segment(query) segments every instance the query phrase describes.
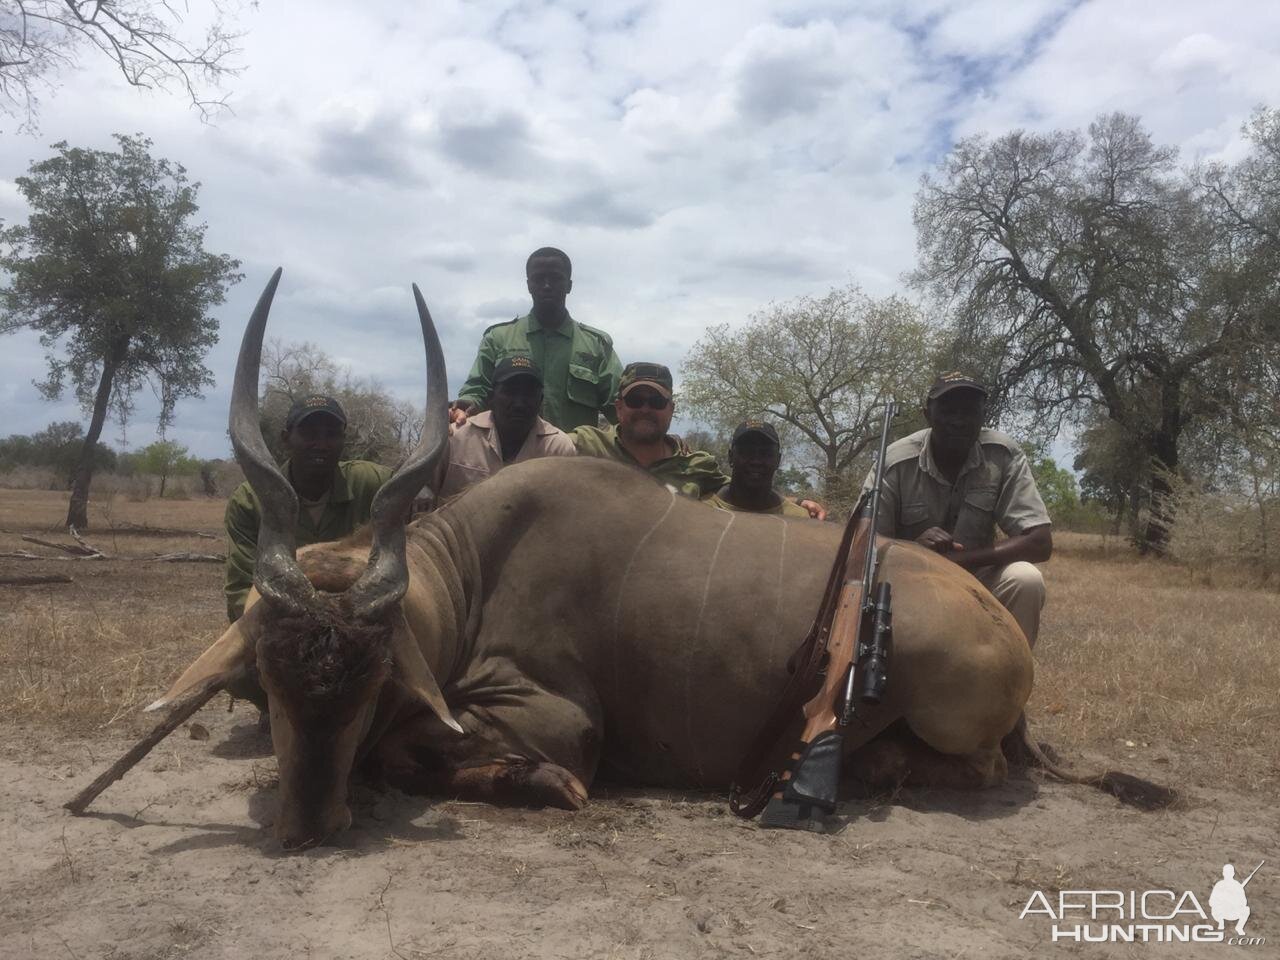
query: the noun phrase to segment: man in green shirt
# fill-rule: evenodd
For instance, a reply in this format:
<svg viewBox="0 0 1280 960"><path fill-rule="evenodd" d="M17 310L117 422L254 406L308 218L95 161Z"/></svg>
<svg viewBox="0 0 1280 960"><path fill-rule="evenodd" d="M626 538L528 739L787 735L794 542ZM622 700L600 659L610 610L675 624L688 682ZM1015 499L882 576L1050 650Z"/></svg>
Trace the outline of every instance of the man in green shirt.
<svg viewBox="0 0 1280 960"><path fill-rule="evenodd" d="M527 287L532 298L532 308L528 315L489 327L483 334L476 360L457 398L449 409L452 422L461 427L469 415L488 409L492 397L494 368L501 359L518 355L529 356L543 373L544 393L541 417L567 433L582 425L597 426L601 414L612 422L621 366L609 335L572 319L566 307L566 299L572 287L571 263L567 255L555 248L545 247L532 252L526 263Z"/></svg>
<svg viewBox="0 0 1280 960"><path fill-rule="evenodd" d="M711 454L691 449L680 437L668 433L674 412L672 375L666 366L654 363L631 363L622 371L618 398L615 402L617 425L603 429L593 426L580 426L570 434L580 455L608 458L640 467L662 483L670 485L683 495L699 499L720 489L730 478L724 474Z"/></svg>
<svg viewBox="0 0 1280 960"><path fill-rule="evenodd" d="M776 430L770 423L756 419L748 419L740 424L733 433L729 450L730 482L702 501L718 508L733 511L764 513L785 517L810 518L809 511L774 490L773 481L781 462L780 443Z"/></svg>
<svg viewBox="0 0 1280 960"><path fill-rule="evenodd" d="M391 469L369 461L339 461L345 438L346 416L340 404L332 398L318 395L302 398L290 408L281 437L288 455L283 471L299 496L300 506L296 532L298 546L339 539L368 521L374 494L391 477ZM229 620L234 621L243 615L245 600L253 582L261 507L248 482L241 484L229 499L225 514L228 543L224 590Z"/></svg>

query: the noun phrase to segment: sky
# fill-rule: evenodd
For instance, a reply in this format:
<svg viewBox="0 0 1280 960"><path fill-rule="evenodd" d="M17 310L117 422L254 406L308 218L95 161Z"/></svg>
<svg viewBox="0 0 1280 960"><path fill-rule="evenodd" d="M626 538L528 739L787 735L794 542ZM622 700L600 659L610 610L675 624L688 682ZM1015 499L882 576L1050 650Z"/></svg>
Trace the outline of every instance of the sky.
<svg viewBox="0 0 1280 960"><path fill-rule="evenodd" d="M275 266L285 269L267 336L315 343L360 376L376 378L396 395L421 402L426 374L409 284L419 283L442 334L453 396L466 375L484 328L528 311L522 264L539 245L560 246L573 260L572 316L609 332L623 361L656 360L675 370L709 324L742 324L767 305L854 281L875 297L906 291L903 276L916 262L912 202L919 181L961 137L1026 129L1083 128L1100 113L1120 110L1141 116L1157 142L1179 147L1184 161L1238 158L1245 150L1239 127L1258 104L1280 105L1280 6L1251 0L883 2L536 2L262 2L238 10L241 74L224 84L231 110L205 124L180 94L128 88L106 62L86 56L43 101L36 134L0 121L0 216L8 223L26 218L14 181L55 142L110 150L113 133L142 133L197 181L207 249L239 258L244 279L216 311L222 336L206 360L217 382L201 399L180 402L169 435L203 457L227 456L226 414L236 349L253 304ZM0 337L0 433L30 433L55 420L84 419L74 399L46 402L31 383L43 375L43 351L33 333ZM153 441L158 401L144 390L123 440L133 449ZM103 439L120 447L121 430L110 424Z"/></svg>

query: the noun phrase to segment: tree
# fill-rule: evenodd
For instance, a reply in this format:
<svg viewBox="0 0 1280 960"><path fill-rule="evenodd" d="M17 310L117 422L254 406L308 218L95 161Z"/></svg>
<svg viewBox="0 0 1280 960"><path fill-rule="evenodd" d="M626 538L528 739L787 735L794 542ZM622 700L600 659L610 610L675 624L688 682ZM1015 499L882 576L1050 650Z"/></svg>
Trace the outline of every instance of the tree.
<svg viewBox="0 0 1280 960"><path fill-rule="evenodd" d="M216 0L208 4L213 16L200 37L196 31L186 31L182 8L147 0L0 0L0 111L24 118L24 126L34 126L39 107L38 89L53 89L57 72L74 67L82 51L95 52L111 61L129 84L145 89L178 85L205 119L224 105L224 99L211 99L206 91L239 71L232 63L240 35L230 31L224 20L224 5Z"/></svg>
<svg viewBox="0 0 1280 960"><path fill-rule="evenodd" d="M960 339L994 366L984 373L995 380L1000 392L1031 411L1038 423L1055 426L1095 408L1117 423L1154 462L1151 512L1144 542L1158 549L1167 536L1170 519L1167 478L1179 469L1179 443L1198 422L1221 415L1223 375L1258 338L1274 334L1276 319L1260 309L1259 277L1217 225L1193 180L1175 169L1176 151L1156 146L1135 118L1115 113L1098 119L1084 136L1070 130L1039 134L1017 131L993 140L980 136L960 141L934 174L923 177L914 210L920 259L912 281L952 306Z"/></svg>
<svg viewBox="0 0 1280 960"><path fill-rule="evenodd" d="M208 310L223 302L227 288L240 279L237 260L203 250L204 224L194 222L198 184L189 183L183 166L149 156L149 139L117 135L119 152L87 150L56 143L57 156L33 164L28 175L16 181L31 210L28 223L0 230L0 267L8 272L9 286L0 291L0 334L26 326L39 331L48 366L48 377L36 385L47 398L58 399L69 381L90 419L72 489L67 524L87 526L87 506L96 446L110 408L124 421L131 412L133 397L144 382L150 383L161 401L160 428L170 424L177 400L196 395L213 380L201 359L216 340L216 323Z"/></svg>
<svg viewBox="0 0 1280 960"><path fill-rule="evenodd" d="M896 296L874 301L851 285L831 290L821 298L801 297L752 315L745 326L733 331L727 323L709 328L683 363L682 397L692 414L728 432L747 416L773 420L816 453L825 496L829 495L878 437L881 409L890 396L905 403L899 428L919 412L914 409L935 372L935 334L912 305Z"/></svg>
<svg viewBox="0 0 1280 960"><path fill-rule="evenodd" d="M311 394L329 395L339 400L348 418L344 456L355 459L366 459L390 464L397 462L415 446L422 428L421 411L413 403L393 398L377 380L355 377L349 369L338 364L317 345L309 343L283 343L277 339L264 344L260 387L262 431L273 454L280 460L284 454L279 437L289 409L296 400Z"/></svg>
<svg viewBox="0 0 1280 960"><path fill-rule="evenodd" d="M159 497L164 498L167 480L171 476L191 475L200 469L200 461L190 457L185 446L173 441L159 440L142 449L135 455L134 466L138 472L157 476L160 480Z"/></svg>

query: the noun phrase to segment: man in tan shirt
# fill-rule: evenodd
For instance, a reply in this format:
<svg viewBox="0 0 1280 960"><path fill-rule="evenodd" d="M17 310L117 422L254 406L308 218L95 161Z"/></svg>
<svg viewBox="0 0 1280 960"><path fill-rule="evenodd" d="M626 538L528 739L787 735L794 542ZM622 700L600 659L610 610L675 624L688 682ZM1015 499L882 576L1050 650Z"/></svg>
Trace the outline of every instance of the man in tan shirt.
<svg viewBox="0 0 1280 960"><path fill-rule="evenodd" d="M452 432L442 478L437 488L441 497L453 496L510 464L547 456L573 456L576 452L573 442L566 434L537 415L543 400L542 372L529 356L516 355L503 358L494 367L491 409L470 417Z"/></svg>
<svg viewBox="0 0 1280 960"><path fill-rule="evenodd" d="M960 373L946 373L933 384L926 398L925 417L930 426L895 442L887 448L877 530L882 535L914 541L947 557L975 575L1015 617L1032 646L1036 642L1045 595L1044 578L1034 565L1048 560L1052 552L1051 521L1021 448L1009 436L983 427L987 389L980 383ZM997 523L1008 538L995 544ZM869 474L863 490L869 489L874 475Z"/></svg>

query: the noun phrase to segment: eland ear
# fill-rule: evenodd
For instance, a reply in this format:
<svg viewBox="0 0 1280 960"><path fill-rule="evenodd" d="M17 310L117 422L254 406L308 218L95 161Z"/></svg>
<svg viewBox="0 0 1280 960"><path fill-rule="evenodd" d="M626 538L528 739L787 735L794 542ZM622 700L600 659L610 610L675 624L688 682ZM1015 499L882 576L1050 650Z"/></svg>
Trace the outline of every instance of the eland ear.
<svg viewBox="0 0 1280 960"><path fill-rule="evenodd" d="M446 725L459 734L466 732L452 715L436 679L412 635L405 616L401 612L396 614L391 641L391 653L399 681L411 695L423 701Z"/></svg>
<svg viewBox="0 0 1280 960"><path fill-rule="evenodd" d="M245 671L255 660L255 645L250 640L245 629L246 616L236 622L189 667L163 696L144 708L145 712L157 710L181 698L195 688L209 681L221 680L224 685L238 673Z"/></svg>

